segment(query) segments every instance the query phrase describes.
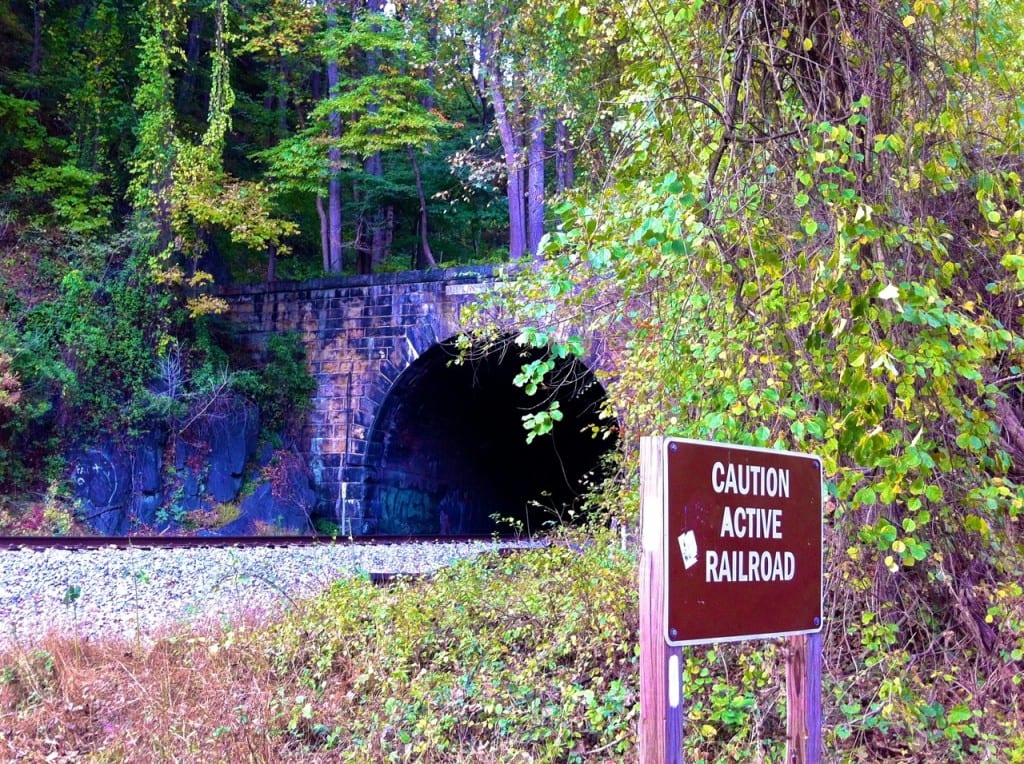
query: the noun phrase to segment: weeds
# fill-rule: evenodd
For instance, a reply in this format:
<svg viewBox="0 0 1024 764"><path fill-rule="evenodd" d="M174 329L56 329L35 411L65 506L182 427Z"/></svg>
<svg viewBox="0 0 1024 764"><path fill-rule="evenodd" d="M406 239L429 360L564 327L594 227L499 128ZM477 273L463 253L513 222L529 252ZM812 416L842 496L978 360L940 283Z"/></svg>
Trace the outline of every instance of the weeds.
<svg viewBox="0 0 1024 764"><path fill-rule="evenodd" d="M41 761L76 750L79 762L131 761L278 762L299 761L583 761L583 752L602 749L595 761L619 761L631 749L636 711L636 599L632 558L610 543L577 551L564 547L458 563L430 580L401 580L387 588L374 585L367 576L340 581L319 597L301 603L270 621L253 618L206 631L184 629L161 636L145 651L135 644L82 641L77 652L71 642L50 638L37 647L12 649L0 656L0 760Z"/></svg>
<svg viewBox="0 0 1024 764"><path fill-rule="evenodd" d="M636 561L616 533L602 532L505 557L495 554L459 562L427 579L401 579L383 588L364 576L336 581L328 590L271 617L252 615L214 627L184 627L155 636L149 648L131 643L47 638L0 654L0 759L15 761L125 762L419 762L425 764L515 762L634 762L639 707ZM876 617L833 621L826 636L825 749L828 761L1024 761L1018 674L1020 637L1001 631L994 667L962 661L966 646L952 642L920 648L894 641L893 612ZM707 762L781 762L785 746L784 652L770 641L686 649L684 669L687 761ZM1013 586L988 593L994 618L1017 622L1022 602Z"/></svg>

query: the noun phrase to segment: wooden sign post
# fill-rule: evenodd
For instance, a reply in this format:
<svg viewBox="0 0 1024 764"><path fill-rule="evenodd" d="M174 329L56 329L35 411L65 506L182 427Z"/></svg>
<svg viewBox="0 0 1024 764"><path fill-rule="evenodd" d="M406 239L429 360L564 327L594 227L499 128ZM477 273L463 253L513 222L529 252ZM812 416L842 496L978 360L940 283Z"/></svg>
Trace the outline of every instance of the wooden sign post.
<svg viewBox="0 0 1024 764"><path fill-rule="evenodd" d="M641 762L682 762L682 645L788 636L789 733L787 762L801 764L820 760L820 643L822 587L822 464L817 457L790 452L670 438L645 438L641 440L642 546L640 593L641 685L640 742Z"/></svg>
<svg viewBox="0 0 1024 764"><path fill-rule="evenodd" d="M658 438L642 438L641 443L641 525L642 551L640 565L640 706L639 761L643 764L683 764L682 651L679 646L670 646L664 638L666 605L664 545L664 482L661 477L664 466L664 453Z"/></svg>
<svg viewBox="0 0 1024 764"><path fill-rule="evenodd" d="M821 675L822 653L820 633L788 637L788 651L786 661L787 702L787 764L816 764L821 761Z"/></svg>

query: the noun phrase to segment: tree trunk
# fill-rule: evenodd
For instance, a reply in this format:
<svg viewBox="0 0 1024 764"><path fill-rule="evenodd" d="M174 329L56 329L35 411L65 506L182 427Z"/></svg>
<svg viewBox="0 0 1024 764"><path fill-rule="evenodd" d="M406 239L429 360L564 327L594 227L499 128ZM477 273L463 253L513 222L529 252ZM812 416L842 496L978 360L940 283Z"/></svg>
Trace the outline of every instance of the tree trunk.
<svg viewBox="0 0 1024 764"><path fill-rule="evenodd" d="M370 260L370 246L366 242L366 223L365 214L358 216L354 244L356 264L356 272L360 274L367 274L371 272L372 268Z"/></svg>
<svg viewBox="0 0 1024 764"><path fill-rule="evenodd" d="M340 177L341 167L341 149L335 144L341 137L341 120L339 112L331 112L329 116L331 145L328 151L329 172L327 221L328 225L328 272L341 272L344 267L342 248L342 189ZM328 93L329 98L337 95L340 75L338 60L332 57L327 63ZM328 29L337 26L337 13L336 0L328 0L326 7Z"/></svg>
<svg viewBox="0 0 1024 764"><path fill-rule="evenodd" d="M385 207L377 206L367 214L370 233L369 266L370 271L376 271L390 255L389 240L386 223L389 212ZM364 160L364 168L372 183L379 185L377 181L383 179L384 174L382 153L379 150ZM366 74L371 77L380 75L381 53L379 49L371 48L366 51ZM366 6L369 13L378 16L382 16L385 6L385 0L366 0ZM379 111L379 104L371 103L368 107L368 112L373 115ZM381 25L371 24L371 30L375 35L381 32Z"/></svg>
<svg viewBox="0 0 1024 764"><path fill-rule="evenodd" d="M434 59L432 55L424 70L425 77L430 86L431 95L425 96L422 100L423 107L429 111L435 109L435 104L433 94L436 84L436 72ZM436 14L431 12L428 24L427 37L428 41L427 46L428 50L432 52L436 51L438 46L438 25Z"/></svg>
<svg viewBox="0 0 1024 764"><path fill-rule="evenodd" d="M276 125L276 137L279 141L288 135L288 97L287 88L288 70L287 66L281 66L279 70L280 81L276 87L276 110L278 118Z"/></svg>
<svg viewBox="0 0 1024 764"><path fill-rule="evenodd" d="M389 255L386 245L387 238L385 224L386 208L375 208L368 216L368 225L370 236L368 255L368 264L367 273L377 272Z"/></svg>
<svg viewBox="0 0 1024 764"><path fill-rule="evenodd" d="M509 256L511 260L521 259L526 250L526 234L521 140L514 127L512 118L506 101L499 69L492 62L490 53L493 49L493 41L481 46L481 55L488 74L487 85L501 142L508 179L507 195L509 210Z"/></svg>
<svg viewBox="0 0 1024 764"><path fill-rule="evenodd" d="M269 147L281 141L289 134L288 119L288 83L290 76L288 64L281 62L273 64L272 73L267 83L263 105L265 112L276 116L273 128L267 129L262 136L262 144Z"/></svg>
<svg viewBox="0 0 1024 764"><path fill-rule="evenodd" d="M574 152L569 140L568 129L564 121L560 119L555 122L556 135L555 140L556 188L559 194L573 187L575 182L574 171Z"/></svg>
<svg viewBox="0 0 1024 764"><path fill-rule="evenodd" d="M494 120L494 109L492 101L488 97L488 81L490 77L489 67L493 45L493 34L483 36L478 49L478 53L480 60L480 65L477 69L477 74L472 79L473 87L476 101L479 105L480 127L487 128Z"/></svg>
<svg viewBox="0 0 1024 764"><path fill-rule="evenodd" d="M407 147L407 153L412 165L419 202L419 224L421 240L421 250L417 266L436 267L437 264L429 244L428 235L428 215L419 166L414 153L411 147Z"/></svg>
<svg viewBox="0 0 1024 764"><path fill-rule="evenodd" d="M342 185L339 175L341 168L341 150L336 147L330 147L328 154L330 173L328 188L328 252L329 272L341 272L344 267L342 248ZM340 120L336 120L332 114L332 135L337 138L340 133Z"/></svg>
<svg viewBox="0 0 1024 764"><path fill-rule="evenodd" d="M38 97L39 89L38 78L41 72L43 50L42 41L44 11L42 6L44 0L36 0L33 4L33 43L29 70L33 80L33 94Z"/></svg>
<svg viewBox="0 0 1024 764"><path fill-rule="evenodd" d="M528 254L533 255L537 253L544 232L545 196L544 116L543 111L538 109L530 118L527 194L528 194L527 221L527 237L526 248Z"/></svg>
<svg viewBox="0 0 1024 764"><path fill-rule="evenodd" d="M504 110L504 104L499 105L496 101L495 111L503 146L508 178L507 196L509 211L509 256L513 261L522 258L526 251L526 230L522 163L518 137L515 133Z"/></svg>
<svg viewBox="0 0 1024 764"><path fill-rule="evenodd" d="M267 259L268 263L267 274L267 283L274 283L276 280L277 245L272 242L267 245Z"/></svg>
<svg viewBox="0 0 1024 764"><path fill-rule="evenodd" d="M320 224L321 243L322 253L322 267L325 272L331 272L330 263L329 229L327 216L324 204L324 198L322 194L317 194L316 199L316 208Z"/></svg>
<svg viewBox="0 0 1024 764"><path fill-rule="evenodd" d="M384 213L383 236L383 249L391 256L393 252L395 221L395 209L393 205L388 205L385 209Z"/></svg>
<svg viewBox="0 0 1024 764"><path fill-rule="evenodd" d="M365 222L365 227L369 237L366 268L367 273L377 270L383 263L389 255L386 245L386 236L384 228L384 210L376 205L371 209L364 204L363 218ZM373 184L384 177L382 155L379 151L364 159L364 171ZM370 109L375 110L376 106Z"/></svg>
<svg viewBox="0 0 1024 764"><path fill-rule="evenodd" d="M202 17L198 12L189 19L188 34L185 48L186 60L185 67L177 99L177 107L179 112L186 112L195 91L197 79L198 65L200 55L202 27Z"/></svg>

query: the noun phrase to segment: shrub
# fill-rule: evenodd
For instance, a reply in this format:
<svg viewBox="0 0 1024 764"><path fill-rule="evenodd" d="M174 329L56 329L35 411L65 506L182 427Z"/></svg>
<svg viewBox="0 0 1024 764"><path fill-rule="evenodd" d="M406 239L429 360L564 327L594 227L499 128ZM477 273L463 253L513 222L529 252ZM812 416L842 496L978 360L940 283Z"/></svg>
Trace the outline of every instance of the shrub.
<svg viewBox="0 0 1024 764"><path fill-rule="evenodd" d="M283 433L290 430L313 406L312 397L318 384L307 368L305 349L298 334L291 332L271 336L267 342L266 361L258 373L244 372L236 376L234 386L259 405L264 430L269 433Z"/></svg>

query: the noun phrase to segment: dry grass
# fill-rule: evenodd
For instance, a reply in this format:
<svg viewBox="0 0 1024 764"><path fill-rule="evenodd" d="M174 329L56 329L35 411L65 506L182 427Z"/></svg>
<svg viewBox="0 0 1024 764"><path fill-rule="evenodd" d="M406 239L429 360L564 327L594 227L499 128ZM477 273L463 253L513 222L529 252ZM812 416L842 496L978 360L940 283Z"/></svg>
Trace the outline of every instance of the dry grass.
<svg viewBox="0 0 1024 764"><path fill-rule="evenodd" d="M163 638L147 649L116 641L93 643L49 636L34 647L13 650L1 655L5 680L0 687L0 751L4 760L24 762L268 762L292 760L275 729L275 695L280 687L261 654L233 648L232 633L250 635L259 630L259 624L243 624L234 632L213 633L185 632Z"/></svg>

